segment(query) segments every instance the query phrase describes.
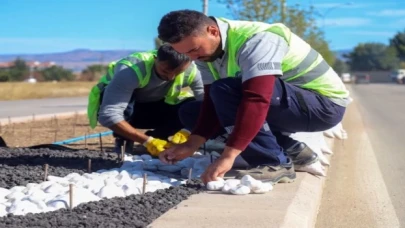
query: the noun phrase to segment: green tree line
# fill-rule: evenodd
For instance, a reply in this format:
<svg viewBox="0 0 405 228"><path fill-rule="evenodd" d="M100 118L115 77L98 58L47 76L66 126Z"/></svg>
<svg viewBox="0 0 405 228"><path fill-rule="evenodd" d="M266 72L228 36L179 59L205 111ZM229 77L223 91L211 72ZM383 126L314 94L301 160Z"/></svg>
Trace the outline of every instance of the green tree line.
<svg viewBox="0 0 405 228"><path fill-rule="evenodd" d="M35 68L31 70L28 64L22 59L18 58L12 62L11 66L7 68L0 68L0 82L13 82L22 81L31 77L35 78L39 81L71 81L75 80L88 81L94 81L99 79L107 70L108 66L99 64L94 65L90 65L79 74L74 74L71 69L66 69L60 66L55 65L48 67L39 69Z"/></svg>

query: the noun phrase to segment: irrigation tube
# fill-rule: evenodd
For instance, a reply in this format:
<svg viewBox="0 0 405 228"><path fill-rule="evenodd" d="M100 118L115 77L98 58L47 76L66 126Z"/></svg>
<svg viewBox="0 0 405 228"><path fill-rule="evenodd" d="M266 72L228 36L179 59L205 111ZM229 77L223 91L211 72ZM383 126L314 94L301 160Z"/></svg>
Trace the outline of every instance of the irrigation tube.
<svg viewBox="0 0 405 228"><path fill-rule="evenodd" d="M114 132L110 131L106 131L106 132L91 134L92 135L83 136L72 138L66 140L54 142L53 144L60 145L69 144L74 142L81 141L86 139L95 138L102 136L107 136L112 134Z"/></svg>

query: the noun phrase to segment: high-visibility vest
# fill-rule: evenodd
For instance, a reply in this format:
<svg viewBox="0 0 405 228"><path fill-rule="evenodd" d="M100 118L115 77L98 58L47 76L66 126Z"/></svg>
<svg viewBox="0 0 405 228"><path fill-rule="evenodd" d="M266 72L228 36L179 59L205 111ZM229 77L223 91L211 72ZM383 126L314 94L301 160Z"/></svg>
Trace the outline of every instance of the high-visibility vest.
<svg viewBox="0 0 405 228"><path fill-rule="evenodd" d="M316 51L307 43L292 32L282 23L269 24L261 22L237 21L230 20L223 18L218 18L229 25L227 36L227 41L226 50L228 54L227 71L227 77L235 77L240 70L237 60L237 54L242 45L250 38L254 35L260 32L270 32L280 36L286 41L289 47L289 51L278 66L273 65L268 67L281 68L283 74L281 79L299 87L315 91L322 95L332 98L347 98L349 94L341 80L334 70L330 67L320 54ZM216 81L221 78L218 72L211 62L207 64ZM267 63L270 64L278 64L276 63Z"/></svg>
<svg viewBox="0 0 405 228"><path fill-rule="evenodd" d="M97 84L91 89L88 99L87 114L91 128L95 129L98 119L98 113L100 106L100 95L103 90L111 81L114 75L114 69L117 64L122 64L127 66L135 72L139 82L139 88L143 88L148 84L150 80L157 51L153 50L154 51L134 53L127 57L116 62L112 62L109 64L107 74L101 77ZM187 91L182 91L183 86L184 87L190 86L194 80L197 70L196 66L194 64L185 71L176 76L173 83L165 97L165 102L168 104L174 105L179 103L186 98L192 97L194 95ZM145 65L145 75L143 75L137 64L131 61L130 58L135 58L143 61Z"/></svg>

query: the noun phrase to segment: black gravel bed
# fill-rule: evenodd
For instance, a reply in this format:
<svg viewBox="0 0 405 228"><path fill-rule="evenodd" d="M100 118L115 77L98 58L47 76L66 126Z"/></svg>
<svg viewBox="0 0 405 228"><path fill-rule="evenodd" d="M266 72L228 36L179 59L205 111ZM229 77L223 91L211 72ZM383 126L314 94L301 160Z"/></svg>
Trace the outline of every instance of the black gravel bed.
<svg viewBox="0 0 405 228"><path fill-rule="evenodd" d="M72 227L79 228L83 227L112 228L121 228L125 227L138 228L146 227L171 208L176 207L181 201L185 200L190 196L204 191L200 181L194 180L188 184L177 187L171 187L167 189L162 189L152 193L147 193L143 195L134 195L123 198L116 197L111 199L104 199L100 201L87 203L79 205L71 211L64 209L51 212L34 214L28 214L24 216L17 216L9 215L4 217L0 217L0 226L7 228L36 227L47 228L56 227L61 228Z"/></svg>
<svg viewBox="0 0 405 228"><path fill-rule="evenodd" d="M88 172L88 162L91 158L91 169L93 172L101 169L106 169L117 168L121 166L116 153L102 153L98 151L83 150L71 151L44 149L16 148L0 148L0 187L7 188L11 188L15 186L24 186L29 183L40 183L44 181L45 171L45 164L48 164L48 175L59 176L65 176L73 172L81 174Z"/></svg>

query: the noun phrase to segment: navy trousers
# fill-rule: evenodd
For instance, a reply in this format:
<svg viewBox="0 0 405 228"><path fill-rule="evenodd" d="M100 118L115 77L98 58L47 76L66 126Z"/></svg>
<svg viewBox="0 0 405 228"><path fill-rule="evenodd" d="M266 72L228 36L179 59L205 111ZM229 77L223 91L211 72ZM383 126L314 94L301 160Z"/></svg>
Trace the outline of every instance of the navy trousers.
<svg viewBox="0 0 405 228"><path fill-rule="evenodd" d="M334 103L327 98L311 91L300 88L285 82L278 78L275 83L271 103L266 120L258 133L241 155L252 167L259 165L277 165L285 163L287 161L284 150L298 143L284 133L307 132L311 132L327 130L339 123L342 119L345 112L345 108ZM238 107L241 101L242 95L242 82L240 78L227 78L215 81L210 88L210 96L213 101L217 115L224 129L230 129L234 126ZM186 128L193 129L196 124L202 102L200 101L195 101L186 104L181 107L179 111L180 119ZM218 132L219 135L225 132Z"/></svg>

